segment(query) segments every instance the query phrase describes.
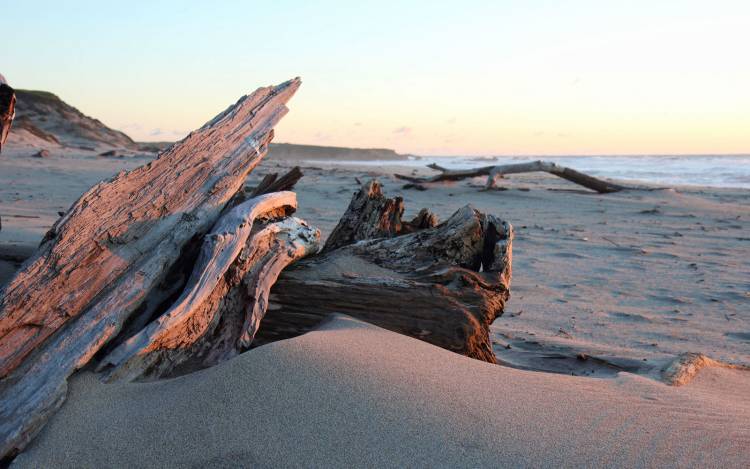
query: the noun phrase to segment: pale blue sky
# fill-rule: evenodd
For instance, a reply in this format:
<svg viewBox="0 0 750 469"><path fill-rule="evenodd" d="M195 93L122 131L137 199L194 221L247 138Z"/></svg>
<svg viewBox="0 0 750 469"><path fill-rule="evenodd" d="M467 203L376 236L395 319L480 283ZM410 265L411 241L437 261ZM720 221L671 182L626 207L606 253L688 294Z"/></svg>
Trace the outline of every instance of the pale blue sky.
<svg viewBox="0 0 750 469"><path fill-rule="evenodd" d="M141 140L177 139L201 124L246 92L300 75L304 82L277 134L277 141L366 147L377 146L424 154L750 153L750 1L605 1L386 2L247 2L213 1L90 2L1 1L5 44L0 50L0 70L15 87L50 90L86 113Z"/></svg>

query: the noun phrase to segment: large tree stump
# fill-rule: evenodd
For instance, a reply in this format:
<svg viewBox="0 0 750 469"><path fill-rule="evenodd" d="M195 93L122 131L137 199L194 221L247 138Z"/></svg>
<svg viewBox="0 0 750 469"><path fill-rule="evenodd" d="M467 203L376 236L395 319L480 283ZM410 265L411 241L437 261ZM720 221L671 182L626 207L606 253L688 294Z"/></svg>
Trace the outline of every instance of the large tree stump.
<svg viewBox="0 0 750 469"><path fill-rule="evenodd" d="M404 202L402 197L388 198L383 195L382 186L378 181L372 180L363 185L361 189L355 194L346 211L327 239L322 252L326 252L359 240L383 237L389 237L412 232L417 230L437 226L438 218L428 210L424 209L410 222L405 222L401 219L404 212Z"/></svg>
<svg viewBox="0 0 750 469"><path fill-rule="evenodd" d="M298 335L311 330L331 313L343 313L393 331L405 334L471 357L493 363L495 358L489 337L489 326L502 312L510 292L513 229L510 224L466 206L440 225L399 236L377 230L372 231L379 238L360 240L347 234L351 244L343 245L317 256L302 260L284 271L271 291L271 304L255 339L257 345ZM351 220L368 220L374 227L381 226L382 213L392 213L380 199L379 185L365 185L354 197L347 213L357 212L367 205L373 216L343 217L341 224L352 225ZM370 232L362 228L359 233Z"/></svg>
<svg viewBox="0 0 750 469"><path fill-rule="evenodd" d="M258 186L253 189L250 193L250 197L254 197L263 194L274 192L291 190L298 181L302 178L303 174L299 166L295 166L285 174L279 177L277 173L270 173L265 176Z"/></svg>
<svg viewBox="0 0 750 469"><path fill-rule="evenodd" d="M207 231L217 220L228 201L240 190L247 175L262 159L273 136L273 127L288 112L285 104L300 86L300 79L295 79L274 87L261 88L240 100L199 129L165 151L154 161L95 186L83 195L55 225L38 251L0 292L0 377L6 377L0 384L0 457L24 446L64 399L67 377L88 362L107 342L117 335L134 313L151 314L157 309L149 297L191 240Z"/></svg>

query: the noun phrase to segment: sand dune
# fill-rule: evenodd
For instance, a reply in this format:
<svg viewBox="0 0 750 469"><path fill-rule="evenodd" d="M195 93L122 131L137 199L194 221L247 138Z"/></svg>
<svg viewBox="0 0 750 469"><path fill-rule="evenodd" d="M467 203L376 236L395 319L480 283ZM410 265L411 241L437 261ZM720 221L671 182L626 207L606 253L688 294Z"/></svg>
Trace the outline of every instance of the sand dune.
<svg viewBox="0 0 750 469"><path fill-rule="evenodd" d="M143 384L103 385L90 375L81 375L72 383L70 399L30 448L16 460L16 467L428 467L654 467L745 467L750 457L750 373L714 368L704 369L689 386L672 387L627 373L605 380L517 370L483 363L346 317L338 317L318 331L255 349L217 367L168 381Z"/></svg>

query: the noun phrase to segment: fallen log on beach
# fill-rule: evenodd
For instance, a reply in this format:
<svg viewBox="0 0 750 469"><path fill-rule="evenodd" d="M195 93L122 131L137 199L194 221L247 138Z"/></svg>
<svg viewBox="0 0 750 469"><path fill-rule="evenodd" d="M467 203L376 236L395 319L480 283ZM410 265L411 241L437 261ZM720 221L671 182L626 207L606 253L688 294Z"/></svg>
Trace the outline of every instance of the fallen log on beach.
<svg viewBox="0 0 750 469"><path fill-rule="evenodd" d="M487 176L486 190L494 188L498 179L510 174L534 172L546 172L570 181L599 193L611 193L635 188L617 184L582 173L573 169L562 166L552 162L539 160L527 163L487 166L471 169L451 170L433 163L427 166L441 173L431 177L417 177L398 174L393 175L399 179L408 181L413 184L436 183L446 181L454 181L481 176Z"/></svg>
<svg viewBox="0 0 750 469"><path fill-rule="evenodd" d="M298 89L301 80L294 79L277 86L262 88L243 98L177 144L166 150L154 161L96 185L82 196L54 226L37 252L0 292L0 379L0 458L23 448L65 399L67 376L88 363L98 351L121 331L126 322L155 315L166 296L158 294L158 287L192 242L212 228L226 206L242 188L246 176L262 160L273 137L273 128L287 112L286 103Z"/></svg>
<svg viewBox="0 0 750 469"><path fill-rule="evenodd" d="M435 217L423 217L425 225L406 234L392 228L399 225L404 202L399 199L385 199L377 182L366 183L354 196L347 212L334 230L323 254L301 260L283 272L271 292L269 309L256 338L256 344L292 337L313 329L331 314L340 312L393 331L405 334L470 357L493 363L495 358L489 337L489 325L500 315L509 296L512 268L513 226L493 216L481 213L469 206L460 209L444 222L434 227Z"/></svg>

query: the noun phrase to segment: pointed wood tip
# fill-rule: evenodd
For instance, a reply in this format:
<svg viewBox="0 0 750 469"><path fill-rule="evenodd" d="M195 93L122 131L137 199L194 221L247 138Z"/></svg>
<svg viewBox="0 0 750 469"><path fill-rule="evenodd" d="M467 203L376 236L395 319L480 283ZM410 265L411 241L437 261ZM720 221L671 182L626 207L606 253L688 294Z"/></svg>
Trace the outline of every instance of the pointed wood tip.
<svg viewBox="0 0 750 469"><path fill-rule="evenodd" d="M282 83L274 87L274 92L278 93L279 92L289 89L294 93L298 89L302 82L300 77L295 77Z"/></svg>

